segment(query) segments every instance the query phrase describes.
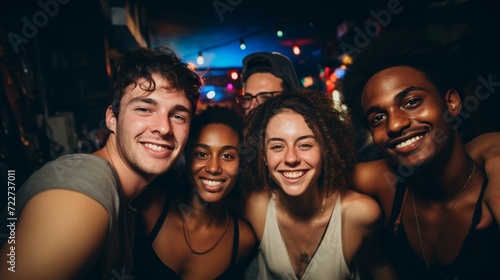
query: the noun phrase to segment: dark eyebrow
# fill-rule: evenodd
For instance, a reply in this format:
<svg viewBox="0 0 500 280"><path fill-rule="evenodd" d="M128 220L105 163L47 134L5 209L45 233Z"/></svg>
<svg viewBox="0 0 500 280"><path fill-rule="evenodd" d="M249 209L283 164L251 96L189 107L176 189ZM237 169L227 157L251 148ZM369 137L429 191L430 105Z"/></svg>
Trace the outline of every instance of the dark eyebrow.
<svg viewBox="0 0 500 280"><path fill-rule="evenodd" d="M419 87L411 86L407 88L396 94L397 95L393 98L397 100L397 102L401 102L409 93L416 90L420 90L427 91L426 89ZM371 114L372 113L377 112L381 110L381 107L377 105L373 105L375 106L370 107L365 114L367 116Z"/></svg>
<svg viewBox="0 0 500 280"><path fill-rule="evenodd" d="M395 99L399 102L403 100L409 93L416 90L420 90L427 91L426 89L419 87L411 86L396 94Z"/></svg>
<svg viewBox="0 0 500 280"><path fill-rule="evenodd" d="M175 111L181 111L186 112L190 114L191 114L191 110L186 107L182 105L175 105L174 108Z"/></svg>
<svg viewBox="0 0 500 280"><path fill-rule="evenodd" d="M158 102L156 100L149 98L140 96L138 97L132 98L129 102L129 104L143 102L151 105L158 106ZM174 111L188 112L191 117L191 110L184 106L179 104L174 106Z"/></svg>
<svg viewBox="0 0 500 280"><path fill-rule="evenodd" d="M303 140L304 139L311 138L315 139L317 138L313 135L306 135L298 137L297 141ZM284 139L276 137L277 138L271 138L266 141L266 144L272 141L284 141Z"/></svg>
<svg viewBox="0 0 500 280"><path fill-rule="evenodd" d="M205 149L209 149L210 147L210 146L203 143L197 143L193 146L196 147L200 147ZM229 150L231 149L238 150L237 147L230 145L226 145L222 147L222 150Z"/></svg>
<svg viewBox="0 0 500 280"><path fill-rule="evenodd" d="M276 138L278 137L274 138L269 138L266 142L266 144L272 141L285 141L281 138Z"/></svg>
<svg viewBox="0 0 500 280"><path fill-rule="evenodd" d="M238 150L237 147L230 145L226 145L221 148L224 150L229 150L233 149L237 151Z"/></svg>
<svg viewBox="0 0 500 280"><path fill-rule="evenodd" d="M196 143L193 145L193 149L199 147L206 149L210 148L209 147L208 145L201 143Z"/></svg>
<svg viewBox="0 0 500 280"><path fill-rule="evenodd" d="M139 96L140 97L135 97L130 100L129 103L130 104L138 102L142 102L153 105L157 106L158 104L159 103L155 100L150 98Z"/></svg>

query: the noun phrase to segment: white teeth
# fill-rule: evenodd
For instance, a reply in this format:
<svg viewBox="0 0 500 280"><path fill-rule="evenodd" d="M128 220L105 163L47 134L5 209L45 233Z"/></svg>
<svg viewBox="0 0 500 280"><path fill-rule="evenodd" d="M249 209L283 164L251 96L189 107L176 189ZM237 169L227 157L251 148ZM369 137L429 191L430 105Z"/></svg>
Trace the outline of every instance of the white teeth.
<svg viewBox="0 0 500 280"><path fill-rule="evenodd" d="M164 146L161 146L150 143L145 143L144 145L149 148L156 151L162 151L168 149Z"/></svg>
<svg viewBox="0 0 500 280"><path fill-rule="evenodd" d="M207 185L210 186L218 186L222 184L224 182L222 181L215 181L211 180L201 179L202 183Z"/></svg>
<svg viewBox="0 0 500 280"><path fill-rule="evenodd" d="M396 148L402 148L407 146L422 138L424 136L416 136L412 138L405 141L401 143L396 145Z"/></svg>
<svg viewBox="0 0 500 280"><path fill-rule="evenodd" d="M285 172L281 173L287 178L294 179L294 178L298 178L304 175L304 172L303 171L300 171L296 172Z"/></svg>

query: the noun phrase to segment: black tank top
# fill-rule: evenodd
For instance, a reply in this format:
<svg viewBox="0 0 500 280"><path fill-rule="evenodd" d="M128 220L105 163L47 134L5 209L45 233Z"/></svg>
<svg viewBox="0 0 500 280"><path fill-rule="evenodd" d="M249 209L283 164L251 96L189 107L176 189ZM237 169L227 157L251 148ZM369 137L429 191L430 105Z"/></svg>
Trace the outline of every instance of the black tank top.
<svg viewBox="0 0 500 280"><path fill-rule="evenodd" d="M489 279L498 278L500 274L500 233L498 225L495 221L485 230L476 230L475 228L479 221L481 216L481 201L488 181L483 172L484 179L482 188L468 233L457 256L453 262L444 266L433 265L430 270L427 270L425 262L416 254L411 246L404 230L403 222L398 223L398 217L404 202L407 185L407 182L400 182L397 187L390 219L385 230L388 230L384 236L388 238L388 243L390 247L390 255L396 270L400 273L401 279L448 279L452 280L479 279Z"/></svg>
<svg viewBox="0 0 500 280"><path fill-rule="evenodd" d="M177 273L169 267L163 263L154 250L152 244L165 220L170 208L170 201L166 201L162 211L158 219L150 233L145 239L143 235L137 234L136 237L134 249L134 273L135 279L181 279ZM237 217L234 213L230 213L233 217L234 231L233 244L230 267L216 279L237 279L238 275L235 267L237 256L239 240L239 230ZM145 232L143 231L139 230L139 232Z"/></svg>

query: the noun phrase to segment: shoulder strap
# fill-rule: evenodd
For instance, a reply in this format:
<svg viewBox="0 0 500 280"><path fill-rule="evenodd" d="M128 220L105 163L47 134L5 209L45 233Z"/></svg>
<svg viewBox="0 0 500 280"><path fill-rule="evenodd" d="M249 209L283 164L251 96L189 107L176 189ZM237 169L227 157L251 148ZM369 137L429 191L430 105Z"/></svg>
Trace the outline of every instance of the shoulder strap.
<svg viewBox="0 0 500 280"><path fill-rule="evenodd" d="M169 210L170 206L170 201L167 197L165 200L164 206L160 215L153 228L145 241L149 244L153 244L152 243L155 239L160 229L164 222Z"/></svg>
<svg viewBox="0 0 500 280"><path fill-rule="evenodd" d="M481 204L483 197L485 191L488 183L488 179L484 171L482 172L483 176L483 183L478 200L477 204L476 205L471 228L476 226L479 222L481 217L482 211L482 204Z"/></svg>
<svg viewBox="0 0 500 280"><path fill-rule="evenodd" d="M231 267L233 267L236 263L237 255L239 247L239 229L238 220L237 216L233 213L232 212L234 227L233 225L234 230L233 245L230 268Z"/></svg>
<svg viewBox="0 0 500 280"><path fill-rule="evenodd" d="M396 191L394 199L392 204L392 208L390 218L388 222L388 226L393 225L394 227L393 229L394 233L398 233L398 229L401 222L402 209L406 201L406 199L408 191L407 180L402 180L404 181L398 181L396 188Z"/></svg>

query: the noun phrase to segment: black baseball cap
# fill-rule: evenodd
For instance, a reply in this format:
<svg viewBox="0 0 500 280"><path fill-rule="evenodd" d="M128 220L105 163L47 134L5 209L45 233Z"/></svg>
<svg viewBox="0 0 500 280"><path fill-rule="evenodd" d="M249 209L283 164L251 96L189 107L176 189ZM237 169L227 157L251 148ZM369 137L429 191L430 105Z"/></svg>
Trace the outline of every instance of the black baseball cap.
<svg viewBox="0 0 500 280"><path fill-rule="evenodd" d="M291 89L296 89L300 88L299 81L293 65L290 59L280 53L276 52L258 52L247 55L243 60L243 69L241 75L243 83L249 78L252 74L262 72L264 72L258 68L268 68L271 70L268 72L283 80L286 85Z"/></svg>

